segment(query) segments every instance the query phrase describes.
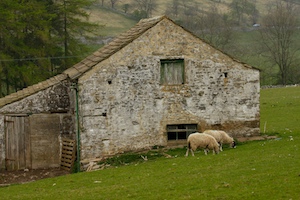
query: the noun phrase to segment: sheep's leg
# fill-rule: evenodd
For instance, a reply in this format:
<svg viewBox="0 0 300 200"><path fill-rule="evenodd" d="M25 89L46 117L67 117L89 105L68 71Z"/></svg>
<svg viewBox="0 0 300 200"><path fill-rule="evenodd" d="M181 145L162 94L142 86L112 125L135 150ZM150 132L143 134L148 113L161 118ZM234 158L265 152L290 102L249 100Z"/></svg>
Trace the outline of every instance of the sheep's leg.
<svg viewBox="0 0 300 200"><path fill-rule="evenodd" d="M187 148L187 150L185 156L187 157L189 153L190 150L193 157L194 155L194 153L192 149L191 148Z"/></svg>
<svg viewBox="0 0 300 200"><path fill-rule="evenodd" d="M206 156L209 151L208 146L210 145L207 145L204 149L205 154Z"/></svg>
<svg viewBox="0 0 300 200"><path fill-rule="evenodd" d="M220 151L223 151L222 147L222 143L219 143L219 147Z"/></svg>
<svg viewBox="0 0 300 200"><path fill-rule="evenodd" d="M190 149L188 147L185 155L187 157Z"/></svg>
<svg viewBox="0 0 300 200"><path fill-rule="evenodd" d="M194 155L194 153L192 149L190 149L190 150L192 154L193 157Z"/></svg>

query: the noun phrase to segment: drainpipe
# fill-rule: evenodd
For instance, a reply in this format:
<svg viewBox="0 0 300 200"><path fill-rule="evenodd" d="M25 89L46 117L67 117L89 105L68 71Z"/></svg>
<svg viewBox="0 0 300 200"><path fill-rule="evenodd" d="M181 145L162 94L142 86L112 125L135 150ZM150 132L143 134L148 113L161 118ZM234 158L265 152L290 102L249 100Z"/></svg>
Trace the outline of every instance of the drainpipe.
<svg viewBox="0 0 300 200"><path fill-rule="evenodd" d="M77 155L76 168L76 172L80 172L80 134L79 117L79 112L78 95L78 85L77 83L73 83L72 85L72 89L76 90L75 91L75 102L76 106L75 104L76 120L76 139Z"/></svg>

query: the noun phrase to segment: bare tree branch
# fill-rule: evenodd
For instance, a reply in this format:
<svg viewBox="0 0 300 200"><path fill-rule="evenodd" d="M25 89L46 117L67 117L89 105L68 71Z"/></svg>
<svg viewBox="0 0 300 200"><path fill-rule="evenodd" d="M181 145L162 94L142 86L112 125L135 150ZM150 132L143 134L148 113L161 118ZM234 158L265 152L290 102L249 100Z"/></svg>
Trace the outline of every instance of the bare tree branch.
<svg viewBox="0 0 300 200"><path fill-rule="evenodd" d="M263 28L260 29L260 33L261 39L263 45L268 51L268 57L273 64L279 67L280 79L281 84L287 84L288 80L288 75L290 72L290 68L294 60L294 56L296 52L292 47L294 41L294 37L296 33L297 25L297 12L296 8L293 4L288 1L284 2L278 1L273 5L271 6L269 10L267 15L263 17Z"/></svg>

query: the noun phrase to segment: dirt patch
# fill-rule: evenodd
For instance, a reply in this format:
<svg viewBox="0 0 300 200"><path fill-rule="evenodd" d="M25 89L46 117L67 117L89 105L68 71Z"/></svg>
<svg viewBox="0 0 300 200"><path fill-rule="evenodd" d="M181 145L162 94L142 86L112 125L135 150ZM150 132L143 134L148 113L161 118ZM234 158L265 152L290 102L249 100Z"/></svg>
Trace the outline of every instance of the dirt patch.
<svg viewBox="0 0 300 200"><path fill-rule="evenodd" d="M11 184L19 184L36 181L41 179L48 178L70 174L68 171L60 169L61 168L53 168L49 169L44 169L28 170L8 171L0 171L0 187L7 186Z"/></svg>

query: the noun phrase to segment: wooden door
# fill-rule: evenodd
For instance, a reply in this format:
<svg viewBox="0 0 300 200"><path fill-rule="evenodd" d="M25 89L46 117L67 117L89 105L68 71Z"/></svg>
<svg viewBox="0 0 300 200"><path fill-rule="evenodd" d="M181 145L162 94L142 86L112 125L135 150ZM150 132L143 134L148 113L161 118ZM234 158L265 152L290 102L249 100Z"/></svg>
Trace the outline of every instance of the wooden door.
<svg viewBox="0 0 300 200"><path fill-rule="evenodd" d="M5 116L5 127L6 149L6 169L10 171L12 170L16 170L28 168L31 168L30 149L30 138L28 128L28 116Z"/></svg>
<svg viewBox="0 0 300 200"><path fill-rule="evenodd" d="M30 116L30 133L31 151L32 169L44 168L59 167L60 165L60 143L59 141L61 124L60 126L60 114L35 114Z"/></svg>

